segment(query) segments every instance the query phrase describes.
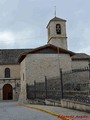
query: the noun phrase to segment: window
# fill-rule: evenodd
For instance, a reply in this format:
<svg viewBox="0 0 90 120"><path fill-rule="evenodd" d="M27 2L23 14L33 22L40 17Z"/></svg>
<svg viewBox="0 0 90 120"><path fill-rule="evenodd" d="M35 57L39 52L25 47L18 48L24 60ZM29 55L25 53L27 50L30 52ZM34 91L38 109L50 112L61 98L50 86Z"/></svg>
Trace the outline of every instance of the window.
<svg viewBox="0 0 90 120"><path fill-rule="evenodd" d="M56 32L57 34L61 34L61 25L60 24L56 24Z"/></svg>
<svg viewBox="0 0 90 120"><path fill-rule="evenodd" d="M10 70L11 69L7 68L5 70L5 78L10 78Z"/></svg>

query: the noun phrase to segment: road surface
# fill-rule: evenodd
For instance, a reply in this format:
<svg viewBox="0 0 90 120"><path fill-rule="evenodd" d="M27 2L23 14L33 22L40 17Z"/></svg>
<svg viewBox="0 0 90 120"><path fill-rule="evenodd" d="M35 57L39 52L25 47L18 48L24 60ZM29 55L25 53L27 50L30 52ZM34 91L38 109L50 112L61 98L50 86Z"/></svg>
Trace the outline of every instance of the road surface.
<svg viewBox="0 0 90 120"><path fill-rule="evenodd" d="M12 101L8 102L10 101L5 102L7 101L3 102L0 102L0 120L61 120L59 119L58 118L46 113L36 110L28 108L22 107L23 106L19 106L15 105L18 103L14 102L10 102Z"/></svg>

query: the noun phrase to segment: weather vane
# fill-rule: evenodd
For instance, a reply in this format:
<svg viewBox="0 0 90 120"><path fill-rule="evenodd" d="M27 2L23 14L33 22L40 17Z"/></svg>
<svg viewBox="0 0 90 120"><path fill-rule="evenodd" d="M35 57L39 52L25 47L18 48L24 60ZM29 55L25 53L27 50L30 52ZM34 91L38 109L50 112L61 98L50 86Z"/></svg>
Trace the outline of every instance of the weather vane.
<svg viewBox="0 0 90 120"><path fill-rule="evenodd" d="M54 15L55 13L55 18L56 16L56 6L54 6L55 10Z"/></svg>

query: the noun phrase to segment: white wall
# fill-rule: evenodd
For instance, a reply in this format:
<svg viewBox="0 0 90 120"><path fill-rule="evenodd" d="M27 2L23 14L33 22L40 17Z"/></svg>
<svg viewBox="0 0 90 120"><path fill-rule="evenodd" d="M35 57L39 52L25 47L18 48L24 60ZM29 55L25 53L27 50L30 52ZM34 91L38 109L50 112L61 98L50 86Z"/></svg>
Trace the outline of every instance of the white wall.
<svg viewBox="0 0 90 120"><path fill-rule="evenodd" d="M26 101L26 71L25 60L27 59L25 59L21 62L20 66L20 70L21 80L21 86L19 98L19 102L21 103Z"/></svg>
<svg viewBox="0 0 90 120"><path fill-rule="evenodd" d="M89 60L73 60L72 63L72 69L77 69L84 68L88 67L89 62L87 61Z"/></svg>
<svg viewBox="0 0 90 120"><path fill-rule="evenodd" d="M33 83L35 79L37 81L41 81L45 80L45 76L49 77L53 77L58 76L60 75L59 70L61 67L63 71L66 71L71 70L71 59L69 55L67 54L60 54L58 58L58 54L30 54L32 55L28 54L26 58L26 79L28 84Z"/></svg>

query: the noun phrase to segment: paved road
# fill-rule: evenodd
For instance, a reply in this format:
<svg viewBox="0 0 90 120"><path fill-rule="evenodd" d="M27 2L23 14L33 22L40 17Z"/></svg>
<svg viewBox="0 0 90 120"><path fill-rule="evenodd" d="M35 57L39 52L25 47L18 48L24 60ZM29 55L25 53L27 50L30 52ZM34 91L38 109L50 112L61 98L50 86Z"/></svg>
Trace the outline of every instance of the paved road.
<svg viewBox="0 0 90 120"><path fill-rule="evenodd" d="M73 118L73 120L90 120L90 113L85 112L71 109L59 107L53 106L37 105L34 105L30 104L32 105L28 104L28 106L34 106L32 107L36 106L35 107L44 109L55 113L60 115L67 116L70 118Z"/></svg>
<svg viewBox="0 0 90 120"><path fill-rule="evenodd" d="M58 118L43 112L38 111L33 109L27 108L20 106L15 105L18 103L14 102L10 102L12 101L8 102L0 102L0 120L60 120Z"/></svg>

